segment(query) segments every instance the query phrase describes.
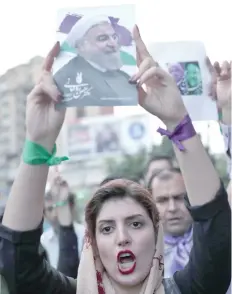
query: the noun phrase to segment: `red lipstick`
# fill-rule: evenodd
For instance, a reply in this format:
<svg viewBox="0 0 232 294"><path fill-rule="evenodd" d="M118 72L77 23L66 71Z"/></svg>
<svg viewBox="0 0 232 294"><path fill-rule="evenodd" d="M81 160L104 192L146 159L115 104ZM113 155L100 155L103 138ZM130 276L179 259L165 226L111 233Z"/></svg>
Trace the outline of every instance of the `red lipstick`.
<svg viewBox="0 0 232 294"><path fill-rule="evenodd" d="M133 273L135 269L136 265L136 258L132 251L128 250L123 250L125 251L120 251L117 256L118 268L118 269L121 274L126 275Z"/></svg>

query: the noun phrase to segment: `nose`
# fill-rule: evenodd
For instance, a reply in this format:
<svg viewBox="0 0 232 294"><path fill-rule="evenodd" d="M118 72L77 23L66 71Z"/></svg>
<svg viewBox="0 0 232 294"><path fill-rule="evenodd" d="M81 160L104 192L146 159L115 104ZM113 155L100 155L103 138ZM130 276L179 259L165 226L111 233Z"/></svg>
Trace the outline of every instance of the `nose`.
<svg viewBox="0 0 232 294"><path fill-rule="evenodd" d="M113 47L115 48L118 44L118 40L113 37L110 37L108 40L108 46Z"/></svg>
<svg viewBox="0 0 232 294"><path fill-rule="evenodd" d="M173 198L170 198L168 204L168 211L172 212L176 210L177 209L176 202Z"/></svg>
<svg viewBox="0 0 232 294"><path fill-rule="evenodd" d="M119 247L123 247L127 246L131 244L131 238L128 232L125 228L119 228L117 234L117 244Z"/></svg>

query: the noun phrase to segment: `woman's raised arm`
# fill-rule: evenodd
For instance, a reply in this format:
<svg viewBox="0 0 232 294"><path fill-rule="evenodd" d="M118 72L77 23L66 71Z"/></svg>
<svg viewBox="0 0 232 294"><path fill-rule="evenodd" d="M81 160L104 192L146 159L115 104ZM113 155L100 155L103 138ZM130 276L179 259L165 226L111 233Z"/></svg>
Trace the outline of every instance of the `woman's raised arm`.
<svg viewBox="0 0 232 294"><path fill-rule="evenodd" d="M166 126L167 130L159 128L158 132L169 137L172 140L177 159L184 179L191 207L189 209L194 221L193 246L188 264L184 270L176 273L174 278L179 288L181 293L192 294L225 293L229 287L231 275L231 269L230 265L231 257L231 212L226 192L212 163L193 127L192 122L185 108L179 91L172 77L159 67L158 63L153 60L141 38L137 27L134 32L137 51L137 59L139 70L137 74L133 77L132 82L138 83L140 105L152 114L160 118ZM144 83L146 87L146 92L141 87ZM224 88L225 92L229 88Z"/></svg>
<svg viewBox="0 0 232 294"><path fill-rule="evenodd" d="M37 84L29 95L27 100L26 117L26 140L31 141L40 145L46 149L50 153L51 153L64 120L65 111L55 111L55 104L60 98L60 94L55 85L50 71L54 60L59 51L59 44L56 44L45 60L41 77ZM19 170L13 185L11 191L6 207L2 223L5 226L13 230L20 231L25 231L35 229L39 225L42 220L43 212L43 202L49 166L46 164L34 164L22 162L20 165ZM35 151L32 150L33 146L27 146L27 142L23 157L28 160L31 156L35 156Z"/></svg>
<svg viewBox="0 0 232 294"><path fill-rule="evenodd" d="M66 277L55 270L47 263L39 253L40 239L42 231L43 202L49 166L57 163L65 158L60 159L54 158L53 149L64 120L65 115L65 111L55 111L55 103L60 99L60 95L53 81L50 71L55 57L59 51L59 44L56 44L45 60L41 77L38 83L31 92L28 97L26 113L26 142L22 160L7 203L2 223L0 227L0 273L5 280L9 288L9 293L14 294L38 293L51 294L76 294L76 285L75 280Z"/></svg>

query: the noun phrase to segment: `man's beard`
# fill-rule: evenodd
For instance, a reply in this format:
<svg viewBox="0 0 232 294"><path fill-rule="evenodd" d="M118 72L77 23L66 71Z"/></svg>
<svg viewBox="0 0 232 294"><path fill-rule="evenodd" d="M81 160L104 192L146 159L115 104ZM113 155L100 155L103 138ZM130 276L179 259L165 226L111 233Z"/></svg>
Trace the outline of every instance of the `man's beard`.
<svg viewBox="0 0 232 294"><path fill-rule="evenodd" d="M84 57L87 59L98 65L102 68L108 70L119 70L123 65L123 64L120 57L120 52L116 51L118 52L108 53L109 54L105 53L90 54L92 55L88 57L90 58Z"/></svg>

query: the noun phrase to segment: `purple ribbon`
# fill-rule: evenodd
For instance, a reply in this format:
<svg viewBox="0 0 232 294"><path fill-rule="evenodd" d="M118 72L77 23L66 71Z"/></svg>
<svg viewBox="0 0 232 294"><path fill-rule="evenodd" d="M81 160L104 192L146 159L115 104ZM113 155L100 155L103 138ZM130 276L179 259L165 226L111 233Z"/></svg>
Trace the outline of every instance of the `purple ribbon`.
<svg viewBox="0 0 232 294"><path fill-rule="evenodd" d="M186 149L185 148L181 142L190 138L196 135L196 132L194 128L190 117L188 116L190 115L186 115L182 121L177 125L173 132L160 128L158 128L157 132L161 134L162 136L166 136L171 140L172 140L175 145L176 143L176 145L180 151L184 151Z"/></svg>

